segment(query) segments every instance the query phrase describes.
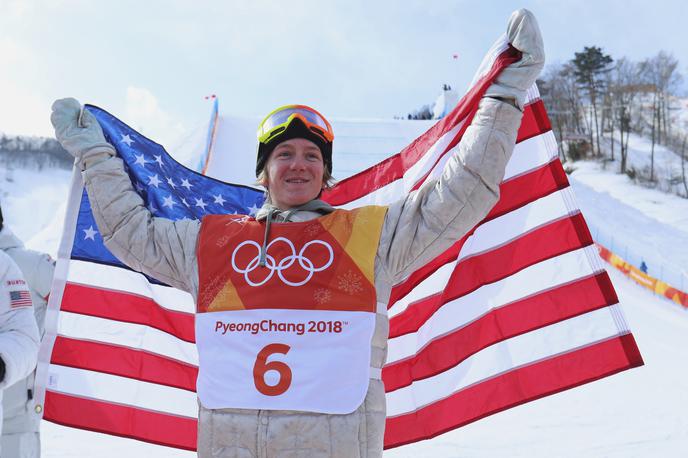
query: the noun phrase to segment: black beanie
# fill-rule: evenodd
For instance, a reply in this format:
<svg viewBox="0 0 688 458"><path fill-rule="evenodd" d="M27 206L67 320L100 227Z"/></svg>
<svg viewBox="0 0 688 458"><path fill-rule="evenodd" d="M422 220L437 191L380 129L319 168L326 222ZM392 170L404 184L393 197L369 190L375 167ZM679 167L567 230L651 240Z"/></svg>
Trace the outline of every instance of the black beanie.
<svg viewBox="0 0 688 458"><path fill-rule="evenodd" d="M327 141L320 135L309 129L300 119L296 118L288 125L286 129L280 133L276 133L272 139L265 143L258 142L257 152L256 175L257 177L263 169L271 152L274 150L277 145L287 140L298 138L303 138L311 141L316 144L319 148L323 157L324 165L328 172L332 174L332 143Z"/></svg>

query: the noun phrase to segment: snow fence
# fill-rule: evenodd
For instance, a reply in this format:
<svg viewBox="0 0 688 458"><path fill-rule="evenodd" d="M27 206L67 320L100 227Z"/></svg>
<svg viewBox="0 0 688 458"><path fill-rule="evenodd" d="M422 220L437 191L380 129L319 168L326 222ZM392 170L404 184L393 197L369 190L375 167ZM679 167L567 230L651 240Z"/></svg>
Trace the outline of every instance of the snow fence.
<svg viewBox="0 0 688 458"><path fill-rule="evenodd" d="M659 279L655 278L644 272L607 248L596 242L601 257L607 262L640 285L654 292L655 294L663 296L688 309L688 294L681 290L675 288L666 282Z"/></svg>

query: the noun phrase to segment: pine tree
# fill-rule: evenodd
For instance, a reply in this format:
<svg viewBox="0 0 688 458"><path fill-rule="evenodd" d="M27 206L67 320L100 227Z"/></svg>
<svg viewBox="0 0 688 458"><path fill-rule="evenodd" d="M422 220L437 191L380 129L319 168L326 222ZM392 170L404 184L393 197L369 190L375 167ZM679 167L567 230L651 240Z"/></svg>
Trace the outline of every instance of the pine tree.
<svg viewBox="0 0 688 458"><path fill-rule="evenodd" d="M584 47L584 51L575 53L575 57L571 62L574 67L574 74L577 81L587 93L592 107L597 149L597 155L601 152L599 140L599 129L597 102L598 98L605 90L605 74L612 69L611 65L614 60L608 55L603 53L600 47L592 46L594 47ZM592 130L591 130L591 147L593 143Z"/></svg>

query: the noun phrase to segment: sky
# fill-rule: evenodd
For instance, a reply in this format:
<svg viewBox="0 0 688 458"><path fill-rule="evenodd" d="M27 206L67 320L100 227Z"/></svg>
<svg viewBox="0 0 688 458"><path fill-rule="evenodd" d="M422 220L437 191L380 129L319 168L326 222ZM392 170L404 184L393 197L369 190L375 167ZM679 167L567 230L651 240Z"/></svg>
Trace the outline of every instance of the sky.
<svg viewBox="0 0 688 458"><path fill-rule="evenodd" d="M682 21L681 1L590 0L568 1L525 0L521 2L502 1L364 0L334 1L293 0L287 1L204 1L0 0L0 133L51 136L50 107L55 99L67 96L102 107L164 146L178 144L207 124L211 106L204 96L217 94L223 115L262 116L278 106L291 103L308 103L330 118L388 118L404 115L434 101L444 82L463 92L489 47L505 30L510 13L521 6L532 10L540 22L549 64L568 61L585 46L598 46L615 58L645 59L664 49L679 59L682 73L688 69L688 32Z"/></svg>

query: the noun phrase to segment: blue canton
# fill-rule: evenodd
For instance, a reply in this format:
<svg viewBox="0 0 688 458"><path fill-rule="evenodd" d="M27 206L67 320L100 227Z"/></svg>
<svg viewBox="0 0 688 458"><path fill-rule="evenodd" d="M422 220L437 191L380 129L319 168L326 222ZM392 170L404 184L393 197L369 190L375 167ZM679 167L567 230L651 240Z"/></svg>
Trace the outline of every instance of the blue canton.
<svg viewBox="0 0 688 458"><path fill-rule="evenodd" d="M191 219L200 221L207 214L241 214L254 216L263 203L264 195L261 191L247 186L226 183L198 173L180 164L167 153L162 146L150 140L107 112L95 106L87 105L87 109L94 114L102 127L107 141L113 145L122 159L133 186L153 216L177 220ZM92 214L87 194L84 190L82 195L71 258L121 266L123 266L105 247Z"/></svg>

